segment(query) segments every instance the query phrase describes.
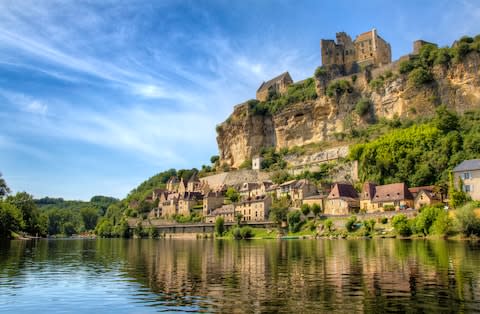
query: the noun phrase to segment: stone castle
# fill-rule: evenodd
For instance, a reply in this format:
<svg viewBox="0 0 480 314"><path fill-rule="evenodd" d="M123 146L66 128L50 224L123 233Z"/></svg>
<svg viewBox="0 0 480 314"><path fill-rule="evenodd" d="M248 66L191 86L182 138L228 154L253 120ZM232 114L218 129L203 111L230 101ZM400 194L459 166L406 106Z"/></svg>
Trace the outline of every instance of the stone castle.
<svg viewBox="0 0 480 314"><path fill-rule="evenodd" d="M336 33L336 41L328 39L321 39L321 54L322 64L324 67L335 66L343 67L343 71L347 74L358 72L360 69L371 65L376 66L380 66L388 64L392 62L391 49L391 45L378 35L377 31L375 28L370 31L359 34L353 42L351 37L344 32Z"/></svg>

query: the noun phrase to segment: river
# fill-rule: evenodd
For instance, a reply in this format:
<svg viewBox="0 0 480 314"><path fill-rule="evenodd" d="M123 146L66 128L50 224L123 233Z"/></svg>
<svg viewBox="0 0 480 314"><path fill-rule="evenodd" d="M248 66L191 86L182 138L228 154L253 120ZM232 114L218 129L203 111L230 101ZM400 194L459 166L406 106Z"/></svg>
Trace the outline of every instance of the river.
<svg viewBox="0 0 480 314"><path fill-rule="evenodd" d="M11 313L148 313L159 312L288 313L330 312L347 313L421 312L430 313L480 312L480 244L460 241L379 239L367 240L254 240L250 241L206 240L131 240L115 239L73 240L12 241L0 243L0 312Z"/></svg>

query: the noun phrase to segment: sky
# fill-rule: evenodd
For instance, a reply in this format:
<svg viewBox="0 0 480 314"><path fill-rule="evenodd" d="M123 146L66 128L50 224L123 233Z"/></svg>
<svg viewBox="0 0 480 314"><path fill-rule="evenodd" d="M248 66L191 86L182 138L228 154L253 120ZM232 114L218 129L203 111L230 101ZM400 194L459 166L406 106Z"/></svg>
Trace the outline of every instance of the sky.
<svg viewBox="0 0 480 314"><path fill-rule="evenodd" d="M86 200L97 194L123 198L137 185L156 173L171 168L190 168L208 164L211 156L218 154L215 126L227 118L234 105L255 97L255 92L261 82L288 70L295 81L309 77L320 64L320 39L334 39L336 32L345 31L353 37L374 27L391 45L393 60L412 51L413 40L422 39L445 46L464 35L480 34L480 1L452 0L361 1L273 0L172 1L48 0L0 0L0 171L13 192L26 191L38 198L46 196Z"/></svg>

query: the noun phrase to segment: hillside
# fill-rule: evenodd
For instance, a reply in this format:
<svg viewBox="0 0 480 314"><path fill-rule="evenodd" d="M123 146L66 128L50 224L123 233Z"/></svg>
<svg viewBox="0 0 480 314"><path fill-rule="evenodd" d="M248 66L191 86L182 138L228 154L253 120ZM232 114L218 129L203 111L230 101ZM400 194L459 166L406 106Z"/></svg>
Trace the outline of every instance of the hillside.
<svg viewBox="0 0 480 314"><path fill-rule="evenodd" d="M379 68L367 68L356 74L339 77L334 68L317 68L314 77L291 85L286 93L281 95L272 95L265 101L251 100L236 106L226 121L217 126L217 138L221 163L236 168L260 153L265 148L272 147L276 150L292 148L296 146L316 145L318 151L331 146L354 143L356 137L373 125L387 121L404 120L414 120L420 117L432 117L439 105L444 104L451 110L461 113L480 107L480 35L474 38L464 37L450 48L438 48L432 45L423 46L419 54L404 56L397 61Z"/></svg>

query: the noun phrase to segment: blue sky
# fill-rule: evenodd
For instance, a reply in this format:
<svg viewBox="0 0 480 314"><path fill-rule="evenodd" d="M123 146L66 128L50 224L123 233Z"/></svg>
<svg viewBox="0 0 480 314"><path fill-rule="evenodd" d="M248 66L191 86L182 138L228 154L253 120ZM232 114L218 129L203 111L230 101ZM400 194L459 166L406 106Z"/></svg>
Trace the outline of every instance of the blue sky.
<svg viewBox="0 0 480 314"><path fill-rule="evenodd" d="M383 38L391 43L394 59L411 51L412 41L420 38L447 46L460 36L480 34L480 1L307 1L228 0L220 1L108 1L56 1L0 0L0 171L13 191L26 191L37 197L49 196L88 200L92 195L109 195L121 198L142 181L164 169L200 167L209 163L210 156L217 154L215 125L225 120L234 105L254 97L256 89L262 81L288 70L295 81L311 76L320 61L319 42L321 38L334 38L335 32L345 31L354 36L375 27Z"/></svg>

